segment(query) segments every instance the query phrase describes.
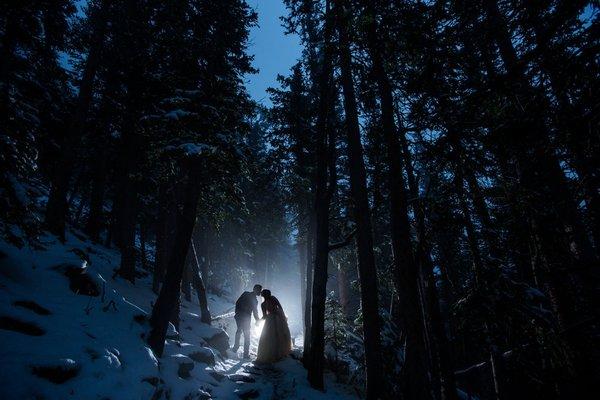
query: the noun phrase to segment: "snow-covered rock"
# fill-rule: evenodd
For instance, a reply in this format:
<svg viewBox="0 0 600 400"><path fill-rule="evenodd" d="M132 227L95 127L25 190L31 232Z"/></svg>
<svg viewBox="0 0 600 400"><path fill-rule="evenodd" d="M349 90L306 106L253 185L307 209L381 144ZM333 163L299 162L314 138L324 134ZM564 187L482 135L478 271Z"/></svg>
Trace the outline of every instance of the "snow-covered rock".
<svg viewBox="0 0 600 400"><path fill-rule="evenodd" d="M188 354L188 357L197 362L204 363L208 365L215 365L216 361L214 352L210 348L206 347L201 347L198 349L196 349L192 352Z"/></svg>
<svg viewBox="0 0 600 400"><path fill-rule="evenodd" d="M81 366L75 361L66 357L65 359L59 359L55 361L48 361L30 366L33 374L41 378L56 384L60 384L65 382L70 379L74 378L79 373Z"/></svg>
<svg viewBox="0 0 600 400"><path fill-rule="evenodd" d="M177 373L180 378L187 379L191 377L190 371L192 371L195 365L193 360L189 357L182 354L176 354L170 356L171 360L178 364L178 369Z"/></svg>
<svg viewBox="0 0 600 400"><path fill-rule="evenodd" d="M226 356L226 353L229 348L229 337L227 333L223 330L219 330L208 336L202 336L207 341L208 345L216 349L224 356Z"/></svg>

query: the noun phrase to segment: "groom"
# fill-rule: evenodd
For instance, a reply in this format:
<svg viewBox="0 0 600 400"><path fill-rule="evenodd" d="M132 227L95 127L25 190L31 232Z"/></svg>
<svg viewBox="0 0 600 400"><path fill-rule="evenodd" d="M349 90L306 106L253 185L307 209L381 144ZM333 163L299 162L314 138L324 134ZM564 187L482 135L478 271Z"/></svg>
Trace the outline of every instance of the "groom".
<svg viewBox="0 0 600 400"><path fill-rule="evenodd" d="M258 284L255 284L252 292L245 291L237 300L235 306L235 319L237 327L235 338L235 343L232 350L236 355L240 345L240 337L243 332L244 335L244 350L243 359L249 359L250 333L251 316L253 314L256 321L260 320L259 319L257 308L258 304L257 297L261 295L262 286Z"/></svg>

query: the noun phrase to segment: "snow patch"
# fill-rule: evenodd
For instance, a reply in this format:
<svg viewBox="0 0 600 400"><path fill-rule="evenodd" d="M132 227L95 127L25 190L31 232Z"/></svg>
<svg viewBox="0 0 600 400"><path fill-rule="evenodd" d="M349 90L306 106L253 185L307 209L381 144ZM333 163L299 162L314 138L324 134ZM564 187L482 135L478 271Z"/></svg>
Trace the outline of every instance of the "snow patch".
<svg viewBox="0 0 600 400"><path fill-rule="evenodd" d="M150 276L138 279L134 286L123 280L108 279L121 260L118 252L89 242L80 234L68 232L64 245L51 236L40 237L42 249L24 246L20 249L0 240L0 318L5 318L0 326L0 341L3 345L0 360L0 398L8 400L33 398L58 399L70 398L123 400L140 399L229 399L247 396L263 399L279 398L296 399L346 399L357 398L353 388L335 383L333 375L326 375L326 394L310 388L306 376L306 371L298 360L291 357L271 366L256 366L223 349L229 339L223 328L232 335L236 327L230 312L234 308L231 301L212 294L208 296L209 305L214 315L222 316L210 326L200 322L198 301L189 302L183 299L179 333L171 324L162 359L157 359L144 340L149 330L148 316L155 299ZM77 273L83 273L101 289L99 294L89 291L83 294L72 291L64 269L56 266L72 266ZM189 151L203 151L210 146L185 144ZM252 340L251 352L255 357L258 338L257 331ZM35 336L18 330L35 327Z"/></svg>

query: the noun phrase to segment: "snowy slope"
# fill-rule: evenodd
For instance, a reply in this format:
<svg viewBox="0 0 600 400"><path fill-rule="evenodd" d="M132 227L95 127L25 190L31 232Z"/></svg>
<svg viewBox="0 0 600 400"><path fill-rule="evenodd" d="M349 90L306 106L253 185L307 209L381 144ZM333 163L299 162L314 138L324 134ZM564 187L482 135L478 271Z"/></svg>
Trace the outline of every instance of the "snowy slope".
<svg viewBox="0 0 600 400"><path fill-rule="evenodd" d="M234 328L231 318L226 315L232 308L231 302L214 295L208 296L212 315L226 314L211 326L200 323L197 313L197 303L183 300L180 331L170 330L163 357L158 361L143 340L148 330L147 316L156 297L150 289L151 281L149 276L139 278L134 286L122 280L111 278L120 261L116 251L92 244L79 235L69 234L64 245L50 236L41 238L42 248L25 247L20 250L0 240L0 394L2 399L225 399L250 398L331 399L354 398L353 389L336 385L328 378L328 393L324 394L308 387L305 371L297 360L290 358L271 366L258 366L239 360L229 352L230 358L221 357L217 338L223 339L223 327L231 333ZM256 352L256 339L251 352Z"/></svg>

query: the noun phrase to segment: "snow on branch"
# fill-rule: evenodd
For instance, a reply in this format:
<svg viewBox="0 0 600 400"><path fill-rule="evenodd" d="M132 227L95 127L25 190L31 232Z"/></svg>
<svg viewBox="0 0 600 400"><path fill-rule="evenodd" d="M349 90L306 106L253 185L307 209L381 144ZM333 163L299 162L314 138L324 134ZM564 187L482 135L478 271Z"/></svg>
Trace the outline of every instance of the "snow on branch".
<svg viewBox="0 0 600 400"><path fill-rule="evenodd" d="M168 153L181 153L185 156L189 157L202 155L207 154L213 154L217 152L217 147L203 143L185 143L177 145L170 145L165 147L164 151Z"/></svg>
<svg viewBox="0 0 600 400"><path fill-rule="evenodd" d="M188 117L197 115L198 114L194 113L180 109L175 109L164 114L164 118L174 120L180 120L180 119Z"/></svg>

